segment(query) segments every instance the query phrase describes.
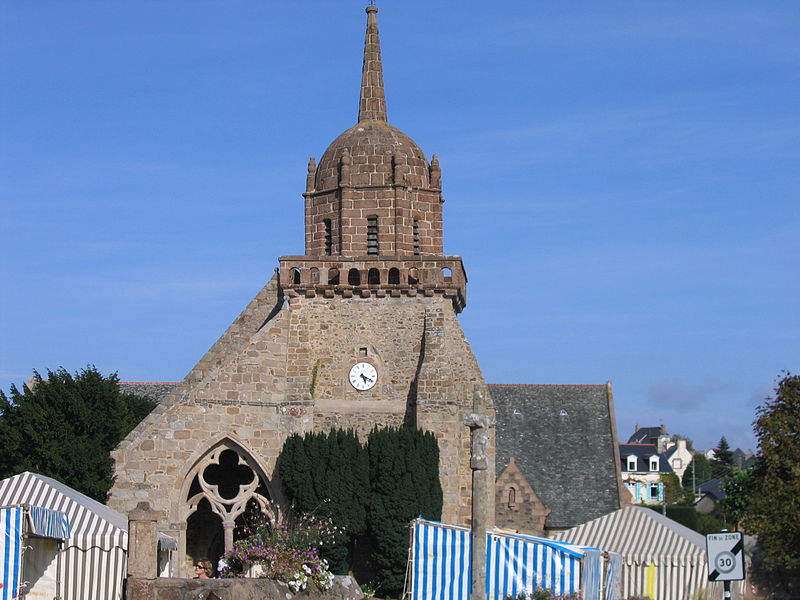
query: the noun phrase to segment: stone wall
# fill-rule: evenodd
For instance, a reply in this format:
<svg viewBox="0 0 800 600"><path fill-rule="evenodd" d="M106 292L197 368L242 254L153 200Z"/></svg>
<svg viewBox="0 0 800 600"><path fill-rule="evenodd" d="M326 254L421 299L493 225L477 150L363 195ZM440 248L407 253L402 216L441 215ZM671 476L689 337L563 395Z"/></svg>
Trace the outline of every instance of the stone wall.
<svg viewBox="0 0 800 600"><path fill-rule="evenodd" d="M451 300L440 295L408 297L290 297L274 311L279 296L271 283L263 290L171 395L128 436L114 453L116 479L108 505L126 513L144 499L166 515L159 529L179 539L178 574L184 574L191 559L185 554L187 517L195 510L187 501L195 472L223 447L234 450L265 482L269 498L282 503L280 485L275 480L275 465L287 435L331 428L355 429L363 439L374 426L409 425L432 431L438 438L444 503L443 519L447 522L468 525L470 517L469 429L462 424L462 414L470 411L474 386L487 387L462 331ZM378 383L369 391L357 391L348 382L349 367L360 361L370 362L378 370Z"/></svg>
<svg viewBox="0 0 800 600"><path fill-rule="evenodd" d="M150 579L128 578L127 585L127 600L287 600L294 596L285 583L262 579L213 579L207 580L168 578ZM362 600L364 595L353 577L337 577L331 589L323 592L312 586L298 595L305 600Z"/></svg>

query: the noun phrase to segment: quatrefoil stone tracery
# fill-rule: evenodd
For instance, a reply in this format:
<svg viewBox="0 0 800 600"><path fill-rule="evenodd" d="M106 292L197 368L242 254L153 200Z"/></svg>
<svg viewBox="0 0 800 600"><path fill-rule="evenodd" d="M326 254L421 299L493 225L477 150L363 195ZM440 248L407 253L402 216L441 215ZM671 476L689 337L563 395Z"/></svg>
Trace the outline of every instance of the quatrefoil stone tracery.
<svg viewBox="0 0 800 600"><path fill-rule="evenodd" d="M233 525L237 517L245 511L250 500L256 501L261 511L273 517L270 500L256 491L261 483L256 467L243 458L234 450L225 446L221 446L211 452L199 462L194 471L198 483L201 490L188 499L190 513L196 511L199 503L204 499L208 500L213 512L221 517L223 524ZM225 481L223 475L234 471L232 481Z"/></svg>

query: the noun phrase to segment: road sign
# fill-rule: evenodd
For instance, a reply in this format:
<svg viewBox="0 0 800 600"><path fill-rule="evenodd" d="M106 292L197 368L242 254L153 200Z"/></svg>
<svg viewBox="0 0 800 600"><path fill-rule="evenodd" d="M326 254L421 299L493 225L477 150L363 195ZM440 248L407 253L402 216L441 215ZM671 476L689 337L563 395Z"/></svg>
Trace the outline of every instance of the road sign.
<svg viewBox="0 0 800 600"><path fill-rule="evenodd" d="M720 532L722 533L706 534L708 565L708 581L727 581L744 579L744 562L743 537L741 532Z"/></svg>

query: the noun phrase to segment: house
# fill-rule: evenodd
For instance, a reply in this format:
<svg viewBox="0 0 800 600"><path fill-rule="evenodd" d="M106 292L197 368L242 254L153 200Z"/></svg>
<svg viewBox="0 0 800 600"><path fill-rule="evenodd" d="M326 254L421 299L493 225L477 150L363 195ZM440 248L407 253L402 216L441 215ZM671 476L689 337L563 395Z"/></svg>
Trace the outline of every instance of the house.
<svg viewBox="0 0 800 600"><path fill-rule="evenodd" d="M658 452L657 444L637 443L619 444L620 465L623 483L632 496L632 502L638 504L661 502L665 501L663 475L674 473L669 461L669 456L667 452Z"/></svg>
<svg viewBox="0 0 800 600"><path fill-rule="evenodd" d="M726 494L724 490L724 484L729 478L716 478L700 484L697 488L698 499L695 503L695 507L698 513L705 514L711 514L719 508L722 501L726 498Z"/></svg>
<svg viewBox="0 0 800 600"><path fill-rule="evenodd" d="M693 453L689 450L687 440L680 438L673 440L671 436L667 433L667 429L665 424L655 427L640 427L637 423L635 431L628 440L628 444L651 444L656 446L658 453L665 453L670 465L677 476L682 479L684 473L693 458Z"/></svg>

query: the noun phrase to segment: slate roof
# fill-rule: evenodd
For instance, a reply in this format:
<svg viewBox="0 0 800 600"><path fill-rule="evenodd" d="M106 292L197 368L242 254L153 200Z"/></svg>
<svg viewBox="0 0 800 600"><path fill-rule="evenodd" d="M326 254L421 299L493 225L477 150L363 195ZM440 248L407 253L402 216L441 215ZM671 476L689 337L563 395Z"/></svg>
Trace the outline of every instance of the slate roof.
<svg viewBox="0 0 800 600"><path fill-rule="evenodd" d="M728 478L716 478L703 483L697 486L697 490L703 494L709 494L717 500L723 500L726 498L726 494L723 488L723 484L728 481Z"/></svg>
<svg viewBox="0 0 800 600"><path fill-rule="evenodd" d="M159 402L176 389L179 384L175 382L119 382L120 390L124 393L128 393L143 397L148 397L157 402Z"/></svg>
<svg viewBox="0 0 800 600"><path fill-rule="evenodd" d="M627 443L632 444L650 444L655 443L661 434L661 426L655 427L642 427L640 428L630 436Z"/></svg>
<svg viewBox="0 0 800 600"><path fill-rule="evenodd" d="M500 475L512 455L530 485L551 512L546 522L546 528L570 528L604 515L620 508L620 480L616 431L611 393L608 385L504 385L492 384L489 388L497 415L496 436L496 474Z"/></svg>
<svg viewBox="0 0 800 600"><path fill-rule="evenodd" d="M674 453L675 449L671 448L662 453L657 453L657 446L654 444L648 444L629 443L625 444L619 444L620 466L622 471L627 471L627 463L626 456L635 455L638 459L639 472L649 470L649 459L652 455L660 457L659 464L659 473L673 473L674 471L669 462L669 456Z"/></svg>

